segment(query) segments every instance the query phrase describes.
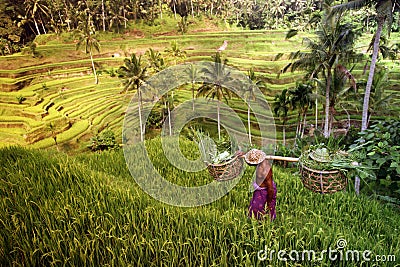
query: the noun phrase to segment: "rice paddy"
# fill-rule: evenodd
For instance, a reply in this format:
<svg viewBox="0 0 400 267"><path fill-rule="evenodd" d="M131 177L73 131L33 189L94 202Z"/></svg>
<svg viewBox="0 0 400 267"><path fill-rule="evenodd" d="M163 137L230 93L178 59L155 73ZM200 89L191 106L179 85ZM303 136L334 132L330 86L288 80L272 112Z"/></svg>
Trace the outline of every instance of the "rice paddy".
<svg viewBox="0 0 400 267"><path fill-rule="evenodd" d="M109 128L120 136L124 114L130 99L136 93L122 94L121 80L106 73L123 65L123 58L131 53L143 54L149 47L163 52L177 36L152 36L141 38L106 38L101 43L102 47L101 54L95 55L95 59L100 75L100 83L96 86L90 67L90 60L82 53L75 51L75 46L63 36L49 36L38 39L37 52L43 56L35 58L28 54L19 54L0 58L0 89L0 116L0 126L10 125L18 130L12 139L8 133L7 127L0 127L0 146L17 145L39 147L54 146L50 136L47 141L34 138L42 144L33 144L28 137L39 128L43 129L41 135L46 135L46 125L63 121L74 124L81 120L88 120L88 127L74 126L81 129L73 134L65 133L62 139L69 147L82 148L82 144L102 129ZM275 95L279 94L283 89L292 88L301 77L301 73L286 73L277 78L280 69L288 63L287 56L301 46L301 37L310 34L304 34L285 41L285 31L225 31L223 32L195 32L178 37L179 47L187 52L186 62L208 60L223 39L229 41L229 46L223 54L228 60L229 65L244 72L253 67L257 75L265 84L263 91L267 100L271 104ZM288 140L295 138L297 111L291 111L286 127ZM398 62L386 61L390 71L389 76L398 79ZM175 105L190 98L191 95L179 89L176 93L178 100L180 91L183 96ZM282 139L282 121L276 119L278 141ZM346 119L346 113L338 107L336 118L340 121ZM398 102L398 87L394 86L390 91L394 96L393 102ZM307 115L309 121L315 122L315 113L310 109ZM348 110L352 115L352 119L358 121L359 113L355 110ZM276 61L274 59L278 53L284 53L283 57ZM394 106L391 116L396 116L398 109ZM246 108L239 104L234 107L238 110ZM322 115L322 104L319 111ZM322 124L322 116L318 117Z"/></svg>
<svg viewBox="0 0 400 267"><path fill-rule="evenodd" d="M114 132L121 144L123 123L127 108L135 92L122 93L121 80L108 74L116 70L131 53L143 54L150 47L162 52L174 39L187 54L185 62L209 60L224 39L230 43L224 53L229 65L244 72L253 67L257 75L266 85L261 89L269 104L283 90L293 87L302 76L299 72L277 75L280 69L288 63L288 55L301 47L301 37L311 35L307 33L285 41L286 31L246 31L192 32L180 36L155 34L161 29L153 28L142 35L103 36L101 53L94 56L101 83L95 84L88 56L76 50L71 35L48 35L37 38L37 51L40 57L33 57L27 51L10 56L0 57L0 193L0 266L400 266L400 214L398 206L380 202L371 197L355 194L352 182L343 192L327 195L313 193L303 186L297 168L274 167L274 176L278 189L276 220L259 222L247 218L247 210L252 193L249 189L253 178L254 167L247 167L241 179L229 193L211 204L190 208L170 206L151 198L137 183L137 178L152 180L145 170L146 162L139 158L136 162L141 177L131 176L122 149L97 153L85 153L91 137L106 129ZM195 173L187 173L173 166L163 153L158 129L147 134L153 138L145 141L148 153L158 172L168 181L183 186L200 186L213 182L206 169ZM400 76L399 61L382 61L388 68L392 86L388 91L393 94L393 103L400 102L398 81ZM233 98L227 102L247 127L247 107L241 99ZM195 158L200 154L194 142L182 137L178 143L188 158ZM286 139L295 139L297 111L290 111L286 125ZM191 98L190 86L183 86L174 90L175 106ZM252 134L257 138L262 134L257 127L256 114L251 113ZM276 141L281 142L283 126L279 119L275 119L277 131ZM348 119L346 114L339 106L335 118L340 121ZM399 107L393 104L389 109L390 116L398 118ZM360 111L349 110L353 122L360 121ZM308 121L315 123L314 110L310 109L306 116ZM356 76L362 80L362 66L355 66ZM279 52L285 54L278 60L273 59ZM364 44L369 37L359 44L359 49L365 49ZM308 259L310 253L315 253L314 260ZM323 121L318 113L318 123ZM400 39L394 33L392 39ZM322 115L322 105L318 106Z"/></svg>
<svg viewBox="0 0 400 267"><path fill-rule="evenodd" d="M147 194L137 185L127 169L122 151L87 154L73 157L50 150L44 151L11 147L0 149L1 172L0 177L1 211L0 218L0 265L25 266L97 266L101 265L136 266L330 266L373 266L394 266L399 263L400 251L399 230L399 209L364 196L356 196L350 184L347 191L328 195L316 194L304 188L296 169L274 168L274 176L278 187L277 218L273 223L266 221L261 223L247 219L247 209L251 193L249 189L254 167L248 167L236 187L225 196L211 204L194 208L185 208L170 206L157 201ZM193 174L183 175L167 161L160 150L160 140L156 138L146 143L151 157L163 167L158 170L169 180L184 185L208 183L212 181L206 170ZM342 250L342 261L338 254L324 255L322 251L337 249L338 241L348 244ZM198 154L193 142L182 140L188 154ZM316 256L314 261L301 258L302 251L315 250ZM369 263L363 258L361 252L371 251ZM277 251L286 251L285 261L277 255ZM345 259L347 251L361 253ZM392 260L377 262L377 255Z"/></svg>

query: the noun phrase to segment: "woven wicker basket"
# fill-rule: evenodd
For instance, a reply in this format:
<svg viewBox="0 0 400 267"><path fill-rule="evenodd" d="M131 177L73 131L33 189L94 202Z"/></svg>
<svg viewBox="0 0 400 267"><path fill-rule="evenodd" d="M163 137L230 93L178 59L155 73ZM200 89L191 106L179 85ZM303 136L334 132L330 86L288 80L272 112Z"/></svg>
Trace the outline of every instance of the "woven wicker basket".
<svg viewBox="0 0 400 267"><path fill-rule="evenodd" d="M344 190L347 185L347 179L345 175L341 172L339 170L325 171L318 170L314 170L302 164L299 164L303 185L307 188L317 193L325 194L329 194Z"/></svg>
<svg viewBox="0 0 400 267"><path fill-rule="evenodd" d="M243 159L236 156L235 157L228 161L221 164L208 164L207 168L210 174L215 180L220 181L224 181L231 180L239 176L243 168Z"/></svg>

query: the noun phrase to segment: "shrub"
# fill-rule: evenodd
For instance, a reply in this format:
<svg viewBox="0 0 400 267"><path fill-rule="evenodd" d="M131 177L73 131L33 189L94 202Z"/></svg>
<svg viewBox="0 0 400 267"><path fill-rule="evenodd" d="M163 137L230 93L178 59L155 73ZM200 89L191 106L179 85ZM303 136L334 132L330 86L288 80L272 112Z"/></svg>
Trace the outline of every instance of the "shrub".
<svg viewBox="0 0 400 267"><path fill-rule="evenodd" d="M157 110L152 109L147 119L146 126L151 129L158 129L162 127L163 121L163 115Z"/></svg>
<svg viewBox="0 0 400 267"><path fill-rule="evenodd" d="M178 33L179 31L182 35L183 34L187 33L188 29L188 26L187 17L181 17L181 20L177 22L178 29Z"/></svg>
<svg viewBox="0 0 400 267"><path fill-rule="evenodd" d="M115 133L110 130L106 130L102 132L91 138L91 145L88 147L93 151L101 151L113 149L117 149L119 146L115 139Z"/></svg>
<svg viewBox="0 0 400 267"><path fill-rule="evenodd" d="M16 96L16 98L18 102L18 104L23 104L21 103L27 99L23 96L21 95L20 95L18 96Z"/></svg>

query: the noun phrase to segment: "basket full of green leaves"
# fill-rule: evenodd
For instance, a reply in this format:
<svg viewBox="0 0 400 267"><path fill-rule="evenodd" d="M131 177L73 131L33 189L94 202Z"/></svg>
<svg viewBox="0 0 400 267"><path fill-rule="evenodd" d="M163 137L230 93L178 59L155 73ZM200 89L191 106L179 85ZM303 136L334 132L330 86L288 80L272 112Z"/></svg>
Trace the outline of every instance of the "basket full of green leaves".
<svg viewBox="0 0 400 267"><path fill-rule="evenodd" d="M215 141L207 134L200 131L196 131L196 140L202 156L203 160L207 167L209 173L215 180L220 181L226 181L231 180L239 176L243 169L244 162L242 158L240 158L231 152L231 144L228 140L223 137L219 140Z"/></svg>
<svg viewBox="0 0 400 267"><path fill-rule="evenodd" d="M347 169L351 164L347 153L339 150L332 150L320 143L319 145L311 146L310 149L302 153L299 160L299 167L303 185L307 188L317 193L328 194L344 190L346 187L348 182L345 173Z"/></svg>

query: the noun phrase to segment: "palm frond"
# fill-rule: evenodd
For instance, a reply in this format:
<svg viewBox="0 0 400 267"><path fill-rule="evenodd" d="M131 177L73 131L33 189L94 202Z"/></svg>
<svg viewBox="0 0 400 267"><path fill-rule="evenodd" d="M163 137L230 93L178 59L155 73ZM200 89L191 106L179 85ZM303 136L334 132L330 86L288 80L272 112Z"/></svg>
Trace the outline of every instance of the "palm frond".
<svg viewBox="0 0 400 267"><path fill-rule="evenodd" d="M285 38L285 40L287 40L297 35L298 34L298 30L294 29L290 29L286 35Z"/></svg>
<svg viewBox="0 0 400 267"><path fill-rule="evenodd" d="M346 3L340 4L332 7L331 12L332 15L343 12L348 10L359 9L365 6L371 5L376 1L366 0L353 0L355 1L350 1Z"/></svg>
<svg viewBox="0 0 400 267"><path fill-rule="evenodd" d="M320 22L322 18L321 14L317 13L319 14L314 14L308 22L309 25L316 23L319 23Z"/></svg>
<svg viewBox="0 0 400 267"><path fill-rule="evenodd" d="M283 53L279 53L275 56L274 61L278 61L281 57L282 59L282 56L285 54Z"/></svg>

